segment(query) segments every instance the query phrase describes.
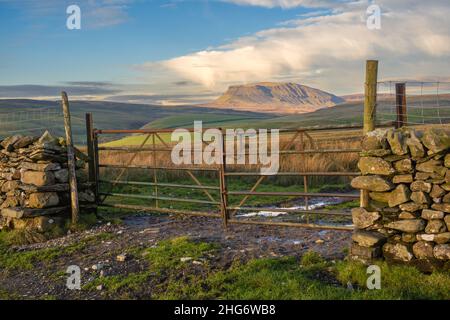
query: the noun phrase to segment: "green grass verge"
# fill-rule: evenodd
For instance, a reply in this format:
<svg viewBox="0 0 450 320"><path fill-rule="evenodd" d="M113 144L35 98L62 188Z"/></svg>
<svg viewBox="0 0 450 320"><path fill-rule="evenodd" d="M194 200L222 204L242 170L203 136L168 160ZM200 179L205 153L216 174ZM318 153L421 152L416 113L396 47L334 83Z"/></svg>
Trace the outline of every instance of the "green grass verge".
<svg viewBox="0 0 450 320"><path fill-rule="evenodd" d="M15 241L15 236L12 236L18 231L12 231L8 232L2 231L0 234L0 269L7 270L32 270L36 264L41 263L48 265L59 257L65 255L69 255L77 253L88 247L90 245L99 241L111 239L115 235L108 233L101 233L81 240L65 247L57 247L20 251L11 250L10 247Z"/></svg>
<svg viewBox="0 0 450 320"><path fill-rule="evenodd" d="M121 276L111 276L97 279L85 286L84 290L95 290L96 286L103 285L110 297L116 298L187 299L388 299L450 299L450 272L436 272L430 275L422 274L413 267L397 266L390 266L383 262L377 262L381 269L381 290L370 290L366 288L367 275L365 266L359 263L345 261L335 264L325 260L316 253L310 252L304 255L300 261L293 257L258 259L251 260L245 264L235 261L229 269L215 269L207 261L209 255L216 254L217 246L210 243L195 242L185 238L177 238L161 242L158 246L140 251L149 263L147 271ZM180 261L180 257L190 257L193 259L184 263ZM201 265L193 267L193 260L203 261ZM348 282L353 283L354 289L350 290L346 287ZM142 291L148 290L152 291L142 295Z"/></svg>

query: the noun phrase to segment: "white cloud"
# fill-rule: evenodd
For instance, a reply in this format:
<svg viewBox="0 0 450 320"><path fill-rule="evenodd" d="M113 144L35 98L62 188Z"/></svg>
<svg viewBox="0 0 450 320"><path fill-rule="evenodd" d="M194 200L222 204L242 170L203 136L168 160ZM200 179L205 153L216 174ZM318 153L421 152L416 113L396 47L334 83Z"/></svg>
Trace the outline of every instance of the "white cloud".
<svg viewBox="0 0 450 320"><path fill-rule="evenodd" d="M367 30L366 25L366 14L367 2L360 2L345 6L345 10L334 9L332 14L302 18L290 22L287 26L265 30L214 49L202 51L156 63L147 63L142 67L160 68L174 73L176 77L193 81L211 89L222 90L229 84L269 80L291 80L305 83L340 93L361 91L364 61L368 59L380 59L381 77L415 78L433 75L438 76L447 76L450 65L450 9L444 0L437 0L425 3L417 0L378 0L382 13L382 30ZM231 0L235 2L249 2L269 5L274 3L289 5L306 1Z"/></svg>
<svg viewBox="0 0 450 320"><path fill-rule="evenodd" d="M334 3L332 1L322 0L223 0L223 1L241 5L258 6L270 8L278 7L285 8L292 8L301 6L306 7L317 7L328 6Z"/></svg>

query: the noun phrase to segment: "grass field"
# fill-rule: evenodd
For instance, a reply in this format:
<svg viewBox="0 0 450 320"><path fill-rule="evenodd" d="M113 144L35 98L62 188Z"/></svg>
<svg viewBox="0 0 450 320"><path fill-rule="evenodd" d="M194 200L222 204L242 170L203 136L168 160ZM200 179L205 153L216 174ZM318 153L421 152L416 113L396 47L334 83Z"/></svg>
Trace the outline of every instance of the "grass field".
<svg viewBox="0 0 450 320"><path fill-rule="evenodd" d="M95 127L101 129L173 128L192 127L195 120L203 121L205 127L240 128L299 128L323 126L362 125L363 107L362 102L349 102L333 107L318 110L310 113L286 115L257 113L189 106L160 106L120 103L104 101L71 101L73 133L76 144L85 144L85 113L89 112L93 113ZM38 134L47 129L58 135L64 135L62 116L48 120L39 116L28 116L26 113L49 110L57 114L61 109L59 102L18 99L0 100L0 137L13 133L32 134ZM450 95L444 94L438 97L434 95L420 97L408 97L408 113L409 121L413 123L448 123L450 119ZM379 122L387 122L395 119L395 107L392 99L383 98L378 102L377 111L377 118ZM117 140L124 136L107 137L106 141Z"/></svg>

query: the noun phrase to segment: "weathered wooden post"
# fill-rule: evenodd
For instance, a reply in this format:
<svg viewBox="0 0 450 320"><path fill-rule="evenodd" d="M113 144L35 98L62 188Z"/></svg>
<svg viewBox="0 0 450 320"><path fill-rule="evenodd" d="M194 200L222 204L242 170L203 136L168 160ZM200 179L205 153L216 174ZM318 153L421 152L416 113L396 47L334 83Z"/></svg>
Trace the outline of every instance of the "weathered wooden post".
<svg viewBox="0 0 450 320"><path fill-rule="evenodd" d="M225 131L220 128L219 130L222 132L221 136L222 158L222 162L220 165L219 171L220 189L220 196L221 212L223 223L224 228L228 228L228 219L229 219L227 206L228 208L227 194L226 177L225 172L226 174L226 135Z"/></svg>
<svg viewBox="0 0 450 320"><path fill-rule="evenodd" d="M396 106L397 116L395 126L397 128L399 128L407 124L407 115L406 94L406 84L404 83L396 83L395 89L396 91Z"/></svg>
<svg viewBox="0 0 450 320"><path fill-rule="evenodd" d="M75 156L72 137L71 124L70 116L69 103L67 93L63 91L61 94L62 96L62 105L64 116L64 122L66 138L67 150L68 163L69 179L70 190L71 196L71 201L72 223L77 225L79 218L79 210L78 195L76 173L76 167Z"/></svg>
<svg viewBox="0 0 450 320"><path fill-rule="evenodd" d="M377 84L378 64L378 60L367 60L366 63L365 91L364 110L363 135L375 129L376 112L377 94ZM369 203L369 193L366 189L361 191L360 204L361 207L367 207Z"/></svg>
<svg viewBox="0 0 450 320"><path fill-rule="evenodd" d="M87 112L85 116L86 120L86 135L87 151L89 159L88 164L88 179L90 183L94 183L95 181L95 165L94 148L93 141L94 137L93 130L93 121L92 114Z"/></svg>

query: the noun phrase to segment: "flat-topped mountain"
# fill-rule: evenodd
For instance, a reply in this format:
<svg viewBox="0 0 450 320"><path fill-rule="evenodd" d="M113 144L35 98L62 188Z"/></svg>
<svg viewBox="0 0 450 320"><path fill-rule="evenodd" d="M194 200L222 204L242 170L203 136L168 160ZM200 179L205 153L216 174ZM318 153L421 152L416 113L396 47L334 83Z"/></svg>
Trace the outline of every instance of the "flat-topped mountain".
<svg viewBox="0 0 450 320"><path fill-rule="evenodd" d="M205 105L209 107L223 108L240 110L275 113L302 113L311 112L323 108L334 106L345 101L344 99L324 91L303 85L292 83L261 82L252 84L230 86L224 94L214 101Z"/></svg>

